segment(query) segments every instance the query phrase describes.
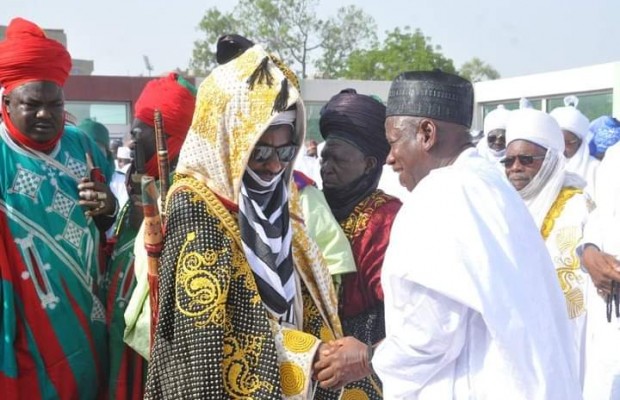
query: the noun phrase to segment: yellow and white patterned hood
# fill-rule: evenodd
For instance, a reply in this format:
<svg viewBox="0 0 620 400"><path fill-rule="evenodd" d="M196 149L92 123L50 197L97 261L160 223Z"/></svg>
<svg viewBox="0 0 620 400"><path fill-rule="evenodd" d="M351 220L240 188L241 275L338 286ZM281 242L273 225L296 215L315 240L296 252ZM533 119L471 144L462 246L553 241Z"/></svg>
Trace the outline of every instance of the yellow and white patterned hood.
<svg viewBox="0 0 620 400"><path fill-rule="evenodd" d="M221 197L235 204L238 202L241 181L252 149L261 136L279 112L275 106L279 95L285 91L286 109L295 105L297 113L294 142L301 145L305 136L305 110L295 78L281 63L273 58L259 45L255 45L239 56L224 64L217 67L201 84L198 91L196 107L191 127L180 153L177 173L190 175L202 181ZM290 182L293 165L291 161L284 177Z"/></svg>

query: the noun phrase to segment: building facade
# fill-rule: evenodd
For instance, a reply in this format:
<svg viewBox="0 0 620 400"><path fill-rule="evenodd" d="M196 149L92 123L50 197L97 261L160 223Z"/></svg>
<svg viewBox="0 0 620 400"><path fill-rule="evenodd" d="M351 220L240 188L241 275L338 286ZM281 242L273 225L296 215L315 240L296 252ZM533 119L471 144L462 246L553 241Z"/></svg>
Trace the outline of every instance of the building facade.
<svg viewBox="0 0 620 400"><path fill-rule="evenodd" d="M472 129L482 130L484 115L501 104L510 109L518 108L520 98L527 97L534 107L549 112L555 108L563 105L563 98L568 95L576 95L579 99L578 108L591 120L602 115L620 116L620 62L585 67L475 83L475 109ZM113 137L120 137L128 131L133 117L133 106L144 86L151 78L143 77L71 76L67 82L65 90L67 109L80 121L87 117L92 118L108 126ZM376 96L386 102L390 85L389 81L331 80L302 80L301 91L305 102L308 128L307 139L321 140L319 129L320 110L330 98L344 89L351 88L356 89L358 93ZM194 84L199 85L203 78L189 78Z"/></svg>

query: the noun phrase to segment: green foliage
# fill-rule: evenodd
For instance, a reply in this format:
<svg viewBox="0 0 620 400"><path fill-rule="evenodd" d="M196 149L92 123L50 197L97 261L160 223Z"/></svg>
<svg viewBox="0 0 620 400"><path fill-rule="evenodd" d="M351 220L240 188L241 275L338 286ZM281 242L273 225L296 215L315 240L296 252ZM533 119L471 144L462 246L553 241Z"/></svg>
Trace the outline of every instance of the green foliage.
<svg viewBox="0 0 620 400"><path fill-rule="evenodd" d="M308 74L308 67L314 63L323 77L331 77L342 68L342 61L354 50L374 40L376 28L373 19L355 6L344 7L339 10L337 15L327 20L317 19L316 12L317 0L240 0L231 13L223 13L215 8L208 9L198 27L204 34L204 38L196 41L191 66L199 73L207 73L215 67L215 46L218 37L224 34L237 33L265 46L300 73L304 79Z"/></svg>
<svg viewBox="0 0 620 400"><path fill-rule="evenodd" d="M487 80L492 80L500 78L500 73L490 65L484 62L476 57L467 62L463 64L458 74L472 82L477 82Z"/></svg>
<svg viewBox="0 0 620 400"><path fill-rule="evenodd" d="M376 33L376 25L372 17L366 15L361 9L351 5L351 6L340 8L336 16L329 19L326 23L322 31L323 47L323 56L315 62L315 66L319 72L317 75L322 78L334 78L343 76L347 66L347 61L351 54L359 49L376 45L377 40Z"/></svg>
<svg viewBox="0 0 620 400"><path fill-rule="evenodd" d="M441 69L446 72L456 73L452 60L444 56L441 51L441 46L431 44L431 38L423 35L420 29L413 30L408 26L403 29L397 28L387 33L387 37L382 45L375 44L370 50L357 50L352 52L347 61L341 77L352 79L377 80L391 80L403 71Z"/></svg>

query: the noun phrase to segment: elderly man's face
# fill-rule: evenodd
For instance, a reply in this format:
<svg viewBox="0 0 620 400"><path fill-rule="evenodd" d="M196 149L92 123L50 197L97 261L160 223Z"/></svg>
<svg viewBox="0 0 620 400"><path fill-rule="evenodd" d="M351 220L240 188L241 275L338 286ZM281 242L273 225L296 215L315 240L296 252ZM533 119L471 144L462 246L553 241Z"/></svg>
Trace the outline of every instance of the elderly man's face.
<svg viewBox="0 0 620 400"><path fill-rule="evenodd" d="M293 141L293 134L291 125L276 125L268 129L260 138L252 152L248 161L248 167L263 180L268 182L272 180L294 160L298 147Z"/></svg>
<svg viewBox="0 0 620 400"><path fill-rule="evenodd" d="M369 169L369 164L366 156L358 149L354 146L342 140L334 138L328 138L322 151L321 156L321 177L324 188L333 189L345 186L353 182L366 173Z"/></svg>
<svg viewBox="0 0 620 400"><path fill-rule="evenodd" d="M488 147L495 151L501 151L506 148L505 133L506 133L505 129L496 129L491 131L487 134L487 138Z"/></svg>
<svg viewBox="0 0 620 400"><path fill-rule="evenodd" d="M507 146L505 158L501 162L504 164L507 177L516 190L520 190L527 186L541 169L546 153L546 149L534 143L524 140L514 140Z"/></svg>
<svg viewBox="0 0 620 400"><path fill-rule="evenodd" d="M386 163L392 167L395 172L399 174L399 180L401 185L412 191L422 178L429 174L431 169L427 155L419 140L417 133L419 127L419 123L418 119L412 117L398 116L393 116L386 119L386 138L391 147Z"/></svg>
<svg viewBox="0 0 620 400"><path fill-rule="evenodd" d="M37 81L27 83L16 88L3 99L12 123L18 130L29 138L40 143L48 142L56 137L64 127L64 97L62 88L53 82L45 81Z"/></svg>

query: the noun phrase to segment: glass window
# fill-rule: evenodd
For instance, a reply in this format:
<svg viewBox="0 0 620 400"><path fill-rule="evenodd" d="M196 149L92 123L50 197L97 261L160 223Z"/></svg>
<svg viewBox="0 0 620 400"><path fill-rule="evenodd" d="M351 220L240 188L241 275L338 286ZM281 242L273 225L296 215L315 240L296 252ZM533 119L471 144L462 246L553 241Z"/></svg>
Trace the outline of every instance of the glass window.
<svg viewBox="0 0 620 400"><path fill-rule="evenodd" d="M114 102L102 103L104 102L95 103L91 102L73 101L67 101L64 109L76 117L79 123L85 119L90 118L106 125L129 125L129 103Z"/></svg>
<svg viewBox="0 0 620 400"><path fill-rule="evenodd" d="M584 94L575 94L579 100L577 107L588 119L592 120L604 115L612 115L613 101L612 91L605 92ZM564 106L564 102L563 100L565 96L551 97L547 101L547 111L549 112L558 107Z"/></svg>
<svg viewBox="0 0 620 400"><path fill-rule="evenodd" d="M320 117L320 111L325 103L317 102L309 102L305 103L307 116L307 125L306 140L310 140L313 139L321 143L323 140L320 133L319 123Z"/></svg>

